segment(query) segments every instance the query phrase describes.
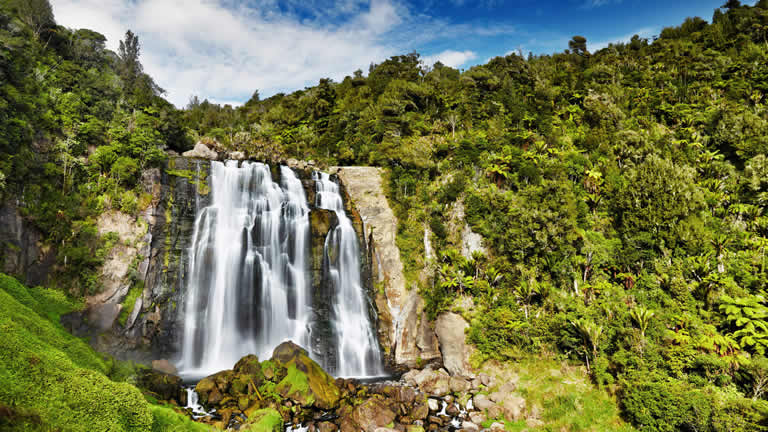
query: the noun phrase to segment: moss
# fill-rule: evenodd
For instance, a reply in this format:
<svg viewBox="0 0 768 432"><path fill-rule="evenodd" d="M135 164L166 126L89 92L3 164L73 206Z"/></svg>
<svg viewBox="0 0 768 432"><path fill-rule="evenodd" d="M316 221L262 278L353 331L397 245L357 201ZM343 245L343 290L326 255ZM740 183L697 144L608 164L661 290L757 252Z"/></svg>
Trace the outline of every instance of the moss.
<svg viewBox="0 0 768 432"><path fill-rule="evenodd" d="M139 281L134 284L125 298L122 303L121 311L119 315L118 320L121 326L125 326L126 322L128 318L132 313L136 303L136 300L142 295L144 288L144 281Z"/></svg>
<svg viewBox="0 0 768 432"><path fill-rule="evenodd" d="M275 390L284 397L290 398L299 402L304 406L308 406L313 404L315 400L314 395L310 392L309 379L305 373L298 370L294 363L288 366L286 377L278 384Z"/></svg>
<svg viewBox="0 0 768 432"><path fill-rule="evenodd" d="M246 432L279 432L283 430L283 419L279 412L271 408L265 408L257 411L253 413L246 424L239 430Z"/></svg>
<svg viewBox="0 0 768 432"><path fill-rule="evenodd" d="M107 370L107 365L86 343L66 332L61 326L34 312L27 304L34 302L40 305L40 310L54 311L54 315L62 311L60 303L31 297L26 289L14 279L0 274L0 332L3 336L0 340L0 403L34 412L46 428L66 431L89 430L133 431L148 431L152 423L152 414L138 389L128 384L111 382L104 374Z"/></svg>
<svg viewBox="0 0 768 432"><path fill-rule="evenodd" d="M153 420L151 432L204 432L213 430L210 427L200 423L197 423L167 407L161 406L151 406Z"/></svg>

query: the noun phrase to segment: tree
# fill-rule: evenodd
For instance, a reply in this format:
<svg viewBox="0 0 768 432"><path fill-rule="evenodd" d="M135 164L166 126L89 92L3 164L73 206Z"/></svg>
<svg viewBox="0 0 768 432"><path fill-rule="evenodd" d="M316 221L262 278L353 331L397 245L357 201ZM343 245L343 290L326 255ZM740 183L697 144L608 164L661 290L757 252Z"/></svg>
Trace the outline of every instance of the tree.
<svg viewBox="0 0 768 432"><path fill-rule="evenodd" d="M120 65L119 70L127 91L132 93L136 88L137 82L142 73L143 69L139 60L140 52L140 45L138 36L134 34L130 29L125 33L125 40L119 42L118 56L120 60Z"/></svg>
<svg viewBox="0 0 768 432"><path fill-rule="evenodd" d="M728 10L739 8L742 6L739 0L727 0L727 2L721 6L721 8L730 9Z"/></svg>
<svg viewBox="0 0 768 432"><path fill-rule="evenodd" d="M54 28L56 24L51 6L48 0L15 0L12 5L17 9L20 18L33 32L36 38L39 38L44 31Z"/></svg>
<svg viewBox="0 0 768 432"><path fill-rule="evenodd" d="M587 49L587 39L582 36L577 35L572 37L568 44L570 50L575 54L582 56L589 56L590 54Z"/></svg>
<svg viewBox="0 0 768 432"><path fill-rule="evenodd" d="M583 318L581 318L570 322L582 340L584 351L587 369L591 371L589 359L590 350L593 358L597 357L599 344L603 333L603 327Z"/></svg>

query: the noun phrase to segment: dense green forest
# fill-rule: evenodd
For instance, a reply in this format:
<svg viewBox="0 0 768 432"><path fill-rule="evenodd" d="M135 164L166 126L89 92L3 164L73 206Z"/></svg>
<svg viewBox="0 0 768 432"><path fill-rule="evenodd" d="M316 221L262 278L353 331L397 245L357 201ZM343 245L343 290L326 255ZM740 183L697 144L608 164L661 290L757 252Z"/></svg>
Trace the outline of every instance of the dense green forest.
<svg viewBox="0 0 768 432"><path fill-rule="evenodd" d="M150 204L139 185L141 171L163 163L167 150L184 151L200 140L224 151L242 151L256 160L313 159L324 165L373 165L387 168L389 199L399 218L398 241L411 287L422 291L430 316L454 307L459 296L471 296L475 308L463 312L471 320L470 339L478 348L477 363L490 359L508 361L540 355L586 363L594 384L616 395L624 417L642 431L712 431L768 429L768 268L768 0L751 7L731 0L710 19L690 18L679 26L666 28L653 41L637 37L592 53L585 38L574 36L565 52L542 56L512 54L462 72L440 64L424 65L416 53L393 57L337 82L323 78L317 86L260 100L258 92L241 107L221 106L194 98L180 111L162 98L163 92L141 68L139 40L129 31L117 54L106 49L104 36L89 30L72 30L56 25L47 1L1 0L0 5L0 198L20 200L23 212L58 250L56 276L51 287L76 298L98 291L94 273L106 241L96 234L94 218L110 207L134 214ZM461 201L470 227L485 238L488 253L462 257L449 210ZM106 368L99 360L66 360L68 367ZM439 256L427 261L423 241L425 227ZM143 422L151 422L150 411L140 413Z"/></svg>

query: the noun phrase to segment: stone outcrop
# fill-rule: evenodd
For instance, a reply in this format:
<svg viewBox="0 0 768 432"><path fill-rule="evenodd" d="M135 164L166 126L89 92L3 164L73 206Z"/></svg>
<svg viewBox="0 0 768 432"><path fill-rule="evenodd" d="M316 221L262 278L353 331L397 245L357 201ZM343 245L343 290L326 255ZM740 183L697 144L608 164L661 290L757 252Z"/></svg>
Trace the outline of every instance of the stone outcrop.
<svg viewBox="0 0 768 432"><path fill-rule="evenodd" d="M218 156L217 152L210 148L205 144L201 142L197 142L192 150L187 151L183 153L183 156L187 158L195 158L211 160L217 160Z"/></svg>
<svg viewBox="0 0 768 432"><path fill-rule="evenodd" d="M406 289L404 269L396 242L397 220L383 192L381 169L374 167L340 167L331 169L336 171L348 194L354 207L359 213L362 220L370 263L372 281L374 285L382 289L376 290L375 302L378 310L380 343L395 365L414 367L439 359L437 341L423 311L424 306L423 301L415 290Z"/></svg>
<svg viewBox="0 0 768 432"><path fill-rule="evenodd" d="M467 344L465 332L469 325L460 315L447 312L438 316L435 328L440 345L444 365L451 375L466 376L472 375L469 359L473 349L471 345Z"/></svg>
<svg viewBox="0 0 768 432"><path fill-rule="evenodd" d="M15 276L29 286L44 285L55 264L56 250L52 247L42 244L42 235L36 228L23 218L16 204L10 201L0 204L0 272Z"/></svg>

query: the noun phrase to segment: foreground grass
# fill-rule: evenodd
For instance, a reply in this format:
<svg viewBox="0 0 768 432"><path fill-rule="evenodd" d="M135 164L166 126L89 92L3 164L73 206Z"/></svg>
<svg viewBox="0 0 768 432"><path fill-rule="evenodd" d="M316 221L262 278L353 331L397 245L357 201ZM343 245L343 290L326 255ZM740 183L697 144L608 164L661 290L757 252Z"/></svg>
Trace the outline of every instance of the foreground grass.
<svg viewBox="0 0 768 432"><path fill-rule="evenodd" d="M505 423L508 431L536 430L566 432L632 432L637 430L621 419L618 405L615 399L607 392L594 386L589 380L583 367L574 367L552 359L540 358L525 358L516 363L502 364L490 361L485 364L482 369L489 374L497 376L498 382L517 381L518 385L517 392L526 400L529 411L536 411L543 425L536 427L529 427L525 421Z"/></svg>
<svg viewBox="0 0 768 432"><path fill-rule="evenodd" d="M0 430L7 431L125 431L148 432L192 430L208 430L201 425L193 423L169 408L153 405L147 402L139 389L126 382L115 382L106 375L113 367L112 361L106 361L85 342L69 334L58 322L60 315L70 311L78 306L60 292L38 288L27 288L11 277L0 274Z"/></svg>

